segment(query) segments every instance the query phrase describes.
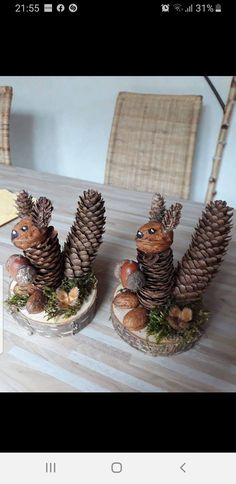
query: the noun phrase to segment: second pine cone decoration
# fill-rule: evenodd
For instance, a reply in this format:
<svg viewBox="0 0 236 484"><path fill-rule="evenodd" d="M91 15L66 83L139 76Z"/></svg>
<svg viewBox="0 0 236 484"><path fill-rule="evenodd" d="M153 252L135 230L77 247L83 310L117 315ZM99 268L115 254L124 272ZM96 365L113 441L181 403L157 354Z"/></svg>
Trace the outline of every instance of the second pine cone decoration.
<svg viewBox="0 0 236 484"><path fill-rule="evenodd" d="M173 232L180 222L182 206L179 202L166 209L164 197L157 193L153 198L149 216L149 221L139 228L136 235L137 261L123 261L116 266L115 274L121 281L125 290L135 292L138 298L140 305L148 311L155 309L162 311L169 311L168 321L172 329L181 332L192 325L192 310L186 306L200 301L203 293L218 270L225 254L231 237L230 233L232 226L233 209L228 206L226 202L220 200L209 203L204 210L194 233L189 248L175 269L173 263L173 255L171 246L173 242ZM129 266L126 279L123 273L125 268ZM122 293L118 302L121 304Z"/></svg>

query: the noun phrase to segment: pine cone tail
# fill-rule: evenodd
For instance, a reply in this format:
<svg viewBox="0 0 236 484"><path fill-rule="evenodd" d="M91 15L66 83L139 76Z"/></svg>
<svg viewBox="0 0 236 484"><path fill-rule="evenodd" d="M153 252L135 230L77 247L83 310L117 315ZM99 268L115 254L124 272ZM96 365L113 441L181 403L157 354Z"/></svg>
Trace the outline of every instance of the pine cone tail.
<svg viewBox="0 0 236 484"><path fill-rule="evenodd" d="M61 250L57 233L51 225L48 229L46 240L42 243L38 244L36 247L28 249L24 251L24 255L29 259L32 265L36 268L37 272L37 276L34 285L39 288L48 287L57 288L60 284L63 278L64 268L64 256L61 252Z"/></svg>
<svg viewBox="0 0 236 484"><path fill-rule="evenodd" d="M33 201L32 196L28 194L25 190L22 190L18 195L16 201L16 206L18 214L19 217L24 218L30 216L32 211L33 205Z"/></svg>
<svg viewBox="0 0 236 484"><path fill-rule="evenodd" d="M146 281L144 286L137 293L139 300L143 307L149 310L153 309L158 306L162 306L166 304L172 293L175 281L174 276L173 255L171 247L167 250L155 255L146 254L138 250L137 253L137 259Z"/></svg>
<svg viewBox="0 0 236 484"><path fill-rule="evenodd" d="M231 235L233 209L228 206L225 201L215 201L208 204L205 209L192 237L192 241L187 251L182 260L178 265L176 272L176 284L174 290L174 297L178 300L189 301L193 301L201 298L203 292L218 270L220 265L227 250Z"/></svg>
<svg viewBox="0 0 236 484"><path fill-rule="evenodd" d="M80 198L74 223L72 226L64 247L65 259L65 277L72 278L80 277L92 271L92 264L96 256L99 247L102 242L102 236L104 232L105 220L105 212L104 201L100 193L91 189L86 192Z"/></svg>

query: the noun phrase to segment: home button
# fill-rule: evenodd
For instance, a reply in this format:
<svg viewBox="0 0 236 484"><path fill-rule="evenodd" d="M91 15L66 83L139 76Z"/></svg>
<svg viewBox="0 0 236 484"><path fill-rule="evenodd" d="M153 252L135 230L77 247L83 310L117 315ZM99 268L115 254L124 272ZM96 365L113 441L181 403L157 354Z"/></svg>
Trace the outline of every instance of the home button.
<svg viewBox="0 0 236 484"><path fill-rule="evenodd" d="M118 473L122 472L122 464L119 462L113 462L111 466L111 469L113 473Z"/></svg>

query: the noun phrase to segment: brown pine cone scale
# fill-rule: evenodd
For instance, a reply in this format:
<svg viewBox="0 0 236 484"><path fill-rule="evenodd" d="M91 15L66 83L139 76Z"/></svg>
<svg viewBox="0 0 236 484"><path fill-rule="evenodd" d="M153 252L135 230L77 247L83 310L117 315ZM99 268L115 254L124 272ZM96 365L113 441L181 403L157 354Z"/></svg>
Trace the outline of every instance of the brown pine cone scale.
<svg viewBox="0 0 236 484"><path fill-rule="evenodd" d="M170 297L171 295L174 283L174 276L173 255L172 250L171 248L154 256L149 256L138 250L137 253L137 259L141 270L145 277L145 284L137 293L139 300L143 307L150 310L155 308L155 307L164 305Z"/></svg>
<svg viewBox="0 0 236 484"><path fill-rule="evenodd" d="M34 284L37 288L42 288L46 286L55 288L59 286L63 277L64 265L63 255L62 255L57 233L53 227L48 227L48 234L47 238L44 243L38 244L35 248L30 248L24 251L24 255L30 260L31 264L35 267L37 271L37 275Z"/></svg>
<svg viewBox="0 0 236 484"><path fill-rule="evenodd" d="M232 225L232 208L228 207L225 201L215 201L208 204L205 209L193 236L192 241L187 251L182 260L178 265L176 272L176 284L174 290L174 295L177 300L189 301L199 299L211 280L217 272L227 250L228 245L231 238L230 233Z"/></svg>
<svg viewBox="0 0 236 484"><path fill-rule="evenodd" d="M30 216L32 211L33 205L33 200L32 196L28 194L25 190L22 190L18 195L16 201L16 206L18 214L19 217L24 218Z"/></svg>
<svg viewBox="0 0 236 484"><path fill-rule="evenodd" d="M80 198L74 224L72 226L65 245L65 271L64 276L70 278L80 277L92 271L91 265L96 256L99 247L102 241L102 236L104 232L105 218L105 211L104 202L101 196L101 194L93 190L88 190Z"/></svg>

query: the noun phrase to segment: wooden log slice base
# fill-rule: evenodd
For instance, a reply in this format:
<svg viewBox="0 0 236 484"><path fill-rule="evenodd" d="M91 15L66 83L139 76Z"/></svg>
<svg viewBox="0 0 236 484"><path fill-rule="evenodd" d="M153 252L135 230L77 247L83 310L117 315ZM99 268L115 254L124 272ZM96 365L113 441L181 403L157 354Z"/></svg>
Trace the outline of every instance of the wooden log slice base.
<svg viewBox="0 0 236 484"><path fill-rule="evenodd" d="M35 314L29 314L25 308L18 310L7 306L8 310L15 320L28 331L31 336L36 333L42 336L50 338L51 337L61 337L74 335L80 331L91 322L95 314L97 294L97 289L94 288L88 298L83 304L77 314L66 319L61 316L47 320L46 314L43 312ZM11 281L9 288L9 296L12 296L15 283L15 281Z"/></svg>
<svg viewBox="0 0 236 484"><path fill-rule="evenodd" d="M168 356L186 351L193 347L194 344L199 340L202 335L202 333L193 337L192 340L187 342L182 340L181 336L176 335L176 338L166 339L160 343L156 343L154 335L148 336L145 328L139 331L131 331L123 325L123 319L125 315L129 310L116 307L112 302L111 311L111 315L114 329L119 335L123 340L131 346L147 354L154 356ZM122 287L120 284L115 291L114 298L118 292Z"/></svg>

